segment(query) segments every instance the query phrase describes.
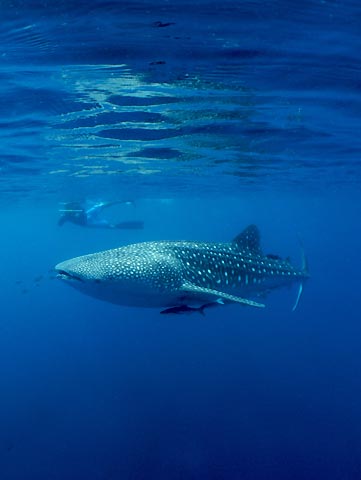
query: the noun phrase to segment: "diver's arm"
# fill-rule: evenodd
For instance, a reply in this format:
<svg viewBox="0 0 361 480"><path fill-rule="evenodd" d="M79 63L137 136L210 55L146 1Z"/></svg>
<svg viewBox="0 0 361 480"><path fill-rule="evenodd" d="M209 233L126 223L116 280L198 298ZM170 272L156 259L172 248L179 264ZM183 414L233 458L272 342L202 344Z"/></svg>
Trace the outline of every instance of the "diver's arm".
<svg viewBox="0 0 361 480"><path fill-rule="evenodd" d="M134 205L134 201L117 200L116 201L100 202L97 203L93 205L88 209L87 210L87 215L93 216L91 215L97 214L102 211L109 207L119 204Z"/></svg>

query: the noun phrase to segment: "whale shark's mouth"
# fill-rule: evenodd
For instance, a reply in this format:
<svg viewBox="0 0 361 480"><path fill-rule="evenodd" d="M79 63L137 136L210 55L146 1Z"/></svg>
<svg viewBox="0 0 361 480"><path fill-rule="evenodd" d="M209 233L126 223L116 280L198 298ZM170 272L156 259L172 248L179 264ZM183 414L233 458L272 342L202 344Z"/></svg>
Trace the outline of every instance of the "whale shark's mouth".
<svg viewBox="0 0 361 480"><path fill-rule="evenodd" d="M82 282L84 281L79 277L68 272L60 269L61 270L57 270L57 278L59 278L63 280L74 280Z"/></svg>

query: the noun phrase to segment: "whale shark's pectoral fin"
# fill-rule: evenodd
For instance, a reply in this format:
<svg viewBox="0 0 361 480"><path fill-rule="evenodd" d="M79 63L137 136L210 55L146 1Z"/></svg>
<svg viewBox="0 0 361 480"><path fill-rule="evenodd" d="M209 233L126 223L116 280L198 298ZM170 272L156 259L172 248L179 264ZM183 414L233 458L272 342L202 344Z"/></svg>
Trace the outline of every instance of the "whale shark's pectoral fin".
<svg viewBox="0 0 361 480"><path fill-rule="evenodd" d="M222 292L216 290L198 286L190 283L185 283L182 288L182 291L186 293L204 295L212 297L216 297L218 299L226 300L232 302L240 303L246 305L255 307L264 308L265 306L264 304L260 303L237 296Z"/></svg>

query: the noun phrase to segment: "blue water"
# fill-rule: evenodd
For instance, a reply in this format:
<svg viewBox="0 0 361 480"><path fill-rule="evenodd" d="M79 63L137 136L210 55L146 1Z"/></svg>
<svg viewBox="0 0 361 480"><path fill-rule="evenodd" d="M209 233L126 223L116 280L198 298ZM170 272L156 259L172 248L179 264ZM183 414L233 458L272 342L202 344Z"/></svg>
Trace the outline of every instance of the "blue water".
<svg viewBox="0 0 361 480"><path fill-rule="evenodd" d="M360 323L361 155L361 5L355 1L167 1L1 2L0 47L0 201L1 240L0 405L0 480L138 480L142 479L277 480L321 479L354 480L361 479L361 328ZM75 256L146 240L229 241L251 222L259 226L264 251L291 257L293 264L301 264L299 236L305 246L311 274L296 312L291 311L298 289L286 288L269 294L264 311L231 304L199 315L163 316L158 310L129 308L108 304L80 294L54 278L53 265ZM122 205L110 214L121 220L144 220L145 230L88 229L69 224L57 226L60 202L85 199L132 200L134 205Z"/></svg>

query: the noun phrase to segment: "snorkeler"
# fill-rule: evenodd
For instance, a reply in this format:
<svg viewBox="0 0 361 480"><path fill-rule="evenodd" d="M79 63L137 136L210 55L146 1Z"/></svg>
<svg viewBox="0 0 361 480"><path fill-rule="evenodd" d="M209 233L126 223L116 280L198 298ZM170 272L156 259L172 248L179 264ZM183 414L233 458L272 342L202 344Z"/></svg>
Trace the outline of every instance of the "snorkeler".
<svg viewBox="0 0 361 480"><path fill-rule="evenodd" d="M89 202L82 203L78 202L71 202L63 203L62 207L59 211L61 215L58 221L58 225L61 226L66 222L70 222L74 224L86 227L104 228L115 229L115 228L122 229L142 229L145 224L141 221L128 221L117 223L112 223L106 219L100 217L103 210L114 205L119 204L133 205L133 202L127 201L119 201L105 202L102 201L90 204Z"/></svg>

